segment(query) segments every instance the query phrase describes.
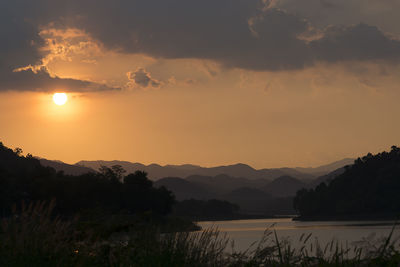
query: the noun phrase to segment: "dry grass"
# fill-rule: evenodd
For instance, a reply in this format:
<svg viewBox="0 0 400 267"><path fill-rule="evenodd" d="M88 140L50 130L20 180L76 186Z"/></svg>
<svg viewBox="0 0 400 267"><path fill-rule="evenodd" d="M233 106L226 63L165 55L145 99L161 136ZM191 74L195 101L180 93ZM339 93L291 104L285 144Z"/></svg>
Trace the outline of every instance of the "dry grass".
<svg viewBox="0 0 400 267"><path fill-rule="evenodd" d="M169 234L161 234L158 229L149 225L147 229L142 229L114 236L106 240L96 240L77 231L76 224L72 221L64 221L57 217L52 216L54 201L48 203L42 202L26 205L22 204L18 211L14 206L12 216L1 220L0 235L0 266L195 266L349 266L400 266L399 241L393 239L394 226L390 235L384 240L365 240L353 247L343 246L337 242L333 241L321 247L317 240L308 235L302 235L299 240L301 246L293 247L291 243L285 240L280 240L272 226L266 230L259 242L255 243L247 250L243 252L228 252L229 239L216 229L194 232L181 232Z"/></svg>

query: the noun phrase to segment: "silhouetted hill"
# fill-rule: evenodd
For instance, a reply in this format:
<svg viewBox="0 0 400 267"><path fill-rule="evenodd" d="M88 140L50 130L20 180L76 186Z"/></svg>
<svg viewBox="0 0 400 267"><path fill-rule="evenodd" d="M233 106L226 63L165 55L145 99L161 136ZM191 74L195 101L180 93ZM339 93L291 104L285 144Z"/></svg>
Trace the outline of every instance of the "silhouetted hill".
<svg viewBox="0 0 400 267"><path fill-rule="evenodd" d="M307 173L303 173L293 168L289 168L285 167L284 168L268 169L264 169L260 170L264 175L265 178L272 180L278 178L282 176L291 176L297 178L301 180L308 181L312 180L316 178L316 176Z"/></svg>
<svg viewBox="0 0 400 267"><path fill-rule="evenodd" d="M138 170L147 171L147 166L144 165L139 163L133 163L126 161L118 161L116 160L112 161L108 161L98 160L96 161L80 161L75 164L76 165L88 167L94 170L99 170L101 166L105 166L110 167L115 165L119 165L129 173L134 172Z"/></svg>
<svg viewBox="0 0 400 267"><path fill-rule="evenodd" d="M205 176L193 175L186 178L186 180L192 182L204 185L211 191L215 193L224 194L239 188L244 187L256 188L264 186L271 181L264 179L260 179L250 180L245 178L241 178L233 177L227 175L221 174L223 175L218 175L214 177L209 176Z"/></svg>
<svg viewBox="0 0 400 267"><path fill-rule="evenodd" d="M292 198L275 197L259 189L261 184L264 185L269 182L266 180L251 180L240 178L234 178L224 175L220 175L215 177L201 176L191 176L187 179L177 178L164 178L154 182L155 187L159 187L163 186L174 193L177 199L181 201L186 200L208 200L215 199L223 201L227 201L236 204L240 207L240 213L249 214L269 215L282 214L294 214L292 202ZM248 184L254 187L239 186L244 184Z"/></svg>
<svg viewBox="0 0 400 267"><path fill-rule="evenodd" d="M242 211L246 212L255 213L264 212L265 210L264 208L267 202L272 201L272 197L263 191L254 188L242 187L222 196L222 199L226 200L232 203L239 205Z"/></svg>
<svg viewBox="0 0 400 267"><path fill-rule="evenodd" d="M208 200L204 201L204 200L189 199L183 201L177 202L174 208L173 214L176 215L198 221L201 220L217 220L236 219L241 218L241 214L238 214L239 208L237 205L225 201L213 199Z"/></svg>
<svg viewBox="0 0 400 267"><path fill-rule="evenodd" d="M305 190L305 189L298 191L294 201L294 205L304 219L353 219L362 218L369 219L373 218L380 219L386 217L394 218L400 214L400 148L393 146L391 152L383 152L375 155L369 154L356 160L353 165L347 166L342 174L340 174L328 183L322 183L314 189Z"/></svg>
<svg viewBox="0 0 400 267"><path fill-rule="evenodd" d="M19 152L16 152L6 147L0 142L0 176L4 178L12 179L16 177L27 180L33 177L40 175L48 175L55 172L52 168L46 168L41 165L39 161L31 156L24 157L19 155ZM0 189L4 189L6 187L4 183L3 185L0 185ZM5 183L5 180L1 180L0 182Z"/></svg>
<svg viewBox="0 0 400 267"><path fill-rule="evenodd" d="M66 164L65 162L49 160L41 158L39 159L40 163L44 166L47 166L53 168L57 171L62 171L67 175L81 175L83 174L95 172L93 169L83 166Z"/></svg>
<svg viewBox="0 0 400 267"><path fill-rule="evenodd" d="M159 216L164 216L170 213L174 200L172 193L164 188L154 188L152 181L147 179L147 174L140 171L126 175L118 168L104 168L98 172L91 172L80 175L67 175L52 168L42 166L39 160L30 155L23 156L20 149L12 150L6 147L0 142L0 217L9 215L13 204L20 205L21 202L28 203L34 203L38 201L48 201L55 200L57 205L55 211L63 217L74 216L78 214L96 218L107 217L114 215L128 214L132 215L146 212ZM61 162L52 162L56 164Z"/></svg>
<svg viewBox="0 0 400 267"><path fill-rule="evenodd" d="M306 173L318 176L322 176L326 174L330 173L345 166L353 164L355 159L351 158L347 158L328 164L313 168L305 168L299 167L295 168L298 172Z"/></svg>
<svg viewBox="0 0 400 267"><path fill-rule="evenodd" d="M274 197L259 189L243 187L235 190L229 193L222 196L221 199L226 200L232 203L236 204L240 206L241 212L245 213L254 214L261 214L273 216L276 215L292 215L296 213L293 207L293 197Z"/></svg>
<svg viewBox="0 0 400 267"><path fill-rule="evenodd" d="M146 171L148 174L150 179L155 180L165 177L178 177L183 178L194 175L214 177L223 174L231 177L240 178L244 178L252 180L263 179L267 179L271 180L281 176L288 175L303 180L309 180L317 178L314 175L300 172L295 169L289 168L285 168L265 169L257 170L245 164L237 164L225 166L220 166L207 168L189 164L181 165L171 165L161 166L157 164L145 165L138 163L133 163L126 161L79 161L76 165L89 167L97 171L102 165L105 166L110 167L114 165L120 165L128 172L133 172L139 170Z"/></svg>
<svg viewBox="0 0 400 267"><path fill-rule="evenodd" d="M277 197L282 197L295 196L297 191L307 186L307 184L301 181L290 176L282 176L278 178L277 178L262 188L262 190L268 193L269 195Z"/></svg>
<svg viewBox="0 0 400 267"><path fill-rule="evenodd" d="M181 165L167 165L164 167L177 169L189 171L191 170L194 170L200 168L200 166L196 165L188 164L185 164Z"/></svg>
<svg viewBox="0 0 400 267"><path fill-rule="evenodd" d="M312 181L307 186L307 188L314 188L323 182L324 182L327 184L329 184L333 179L341 174L345 171L345 167L343 167L338 169L337 169L325 175L321 176L316 179Z"/></svg>
<svg viewBox="0 0 400 267"><path fill-rule="evenodd" d="M177 200L185 200L189 199L206 200L211 199L216 196L210 192L201 185L187 181L185 179L174 177L168 177L157 180L154 184L155 187L159 187L164 186L169 190L173 192Z"/></svg>

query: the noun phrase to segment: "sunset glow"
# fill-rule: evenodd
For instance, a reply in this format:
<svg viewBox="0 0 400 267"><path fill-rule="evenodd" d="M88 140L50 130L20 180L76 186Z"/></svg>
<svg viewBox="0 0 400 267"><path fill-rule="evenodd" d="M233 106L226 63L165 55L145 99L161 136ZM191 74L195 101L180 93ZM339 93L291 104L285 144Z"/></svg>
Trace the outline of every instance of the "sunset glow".
<svg viewBox="0 0 400 267"><path fill-rule="evenodd" d="M159 266L242 266L266 264L270 266L309 265L310 260L330 266L358 266L365 265L400 266L400 231L393 227L400 212L400 0L117 0L59 0L0 0L0 213L0 259L0 266L79 266L83 265L152 266L156 261ZM318 249L313 250L314 241L319 246L347 247L345 258L342 249L320 254ZM282 261L279 244L291 254ZM207 228L208 222L219 223L221 228ZM273 244L264 242L273 229Z"/></svg>
<svg viewBox="0 0 400 267"><path fill-rule="evenodd" d="M6 29L4 37L8 41L0 50L0 124L8 126L1 129L0 138L6 145L23 147L31 153L74 163L84 158L120 159L145 163L171 164L190 163L205 166L225 165L240 162L259 168L289 166L316 166L369 152L376 153L400 142L400 126L398 122L400 91L400 36L399 1L328 0L324 1L312 0L301 2L294 0L264 1L257 0L189 1L126 1L96 1L95 7L75 0L66 1L60 6L52 1L23 1L24 5L8 0L3 9ZM154 7L171 10L169 14L154 12ZM37 124L49 126L43 133Z"/></svg>

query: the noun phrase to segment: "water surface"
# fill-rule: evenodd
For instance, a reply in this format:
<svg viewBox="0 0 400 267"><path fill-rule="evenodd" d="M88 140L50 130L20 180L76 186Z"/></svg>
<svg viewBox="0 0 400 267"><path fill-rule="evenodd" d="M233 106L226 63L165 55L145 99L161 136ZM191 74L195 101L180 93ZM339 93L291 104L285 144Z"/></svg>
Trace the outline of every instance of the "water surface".
<svg viewBox="0 0 400 267"><path fill-rule="evenodd" d="M344 246L351 246L356 244L356 241L371 242L387 237L390 233L393 227L394 221L303 221L294 221L290 218L284 218L282 219L265 219L243 220L221 221L209 221L199 222L199 225L204 229L212 227L217 227L220 231L225 233L229 238L235 242L235 250L242 251L246 250L253 243L259 241L262 237L266 229L275 230L279 239L284 239L290 241L293 246L300 247L303 243L298 241L303 234L303 238L311 233L312 234L307 244L316 243L316 238L322 247L333 240L338 242ZM399 225L394 230L394 238L400 237Z"/></svg>

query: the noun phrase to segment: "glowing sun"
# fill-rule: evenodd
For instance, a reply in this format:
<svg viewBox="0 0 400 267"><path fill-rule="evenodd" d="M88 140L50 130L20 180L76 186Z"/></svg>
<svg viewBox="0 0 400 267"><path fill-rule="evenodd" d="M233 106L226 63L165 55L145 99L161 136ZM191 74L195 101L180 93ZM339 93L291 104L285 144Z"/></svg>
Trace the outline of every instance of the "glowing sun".
<svg viewBox="0 0 400 267"><path fill-rule="evenodd" d="M67 102L68 98L66 93L55 93L53 96L53 100L56 105L60 105L60 106L65 104Z"/></svg>

